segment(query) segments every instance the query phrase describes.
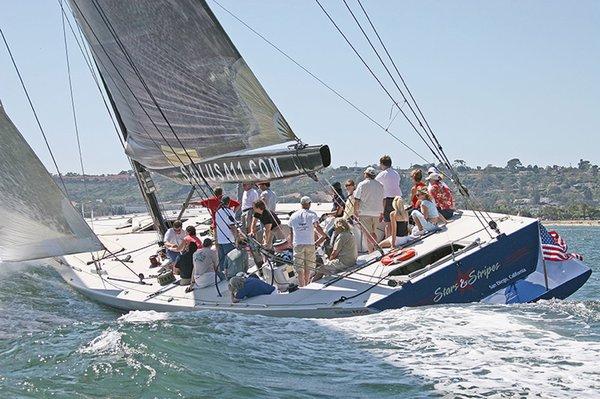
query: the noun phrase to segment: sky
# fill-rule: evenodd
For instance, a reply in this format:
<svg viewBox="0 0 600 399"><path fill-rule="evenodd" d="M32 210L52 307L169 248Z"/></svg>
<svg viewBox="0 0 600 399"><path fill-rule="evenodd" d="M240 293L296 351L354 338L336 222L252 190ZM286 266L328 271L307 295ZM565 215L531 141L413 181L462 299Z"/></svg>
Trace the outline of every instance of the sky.
<svg viewBox="0 0 600 399"><path fill-rule="evenodd" d="M600 161L600 1L446 1L362 0L450 160L461 159L473 166L502 165L515 156L525 165L576 165L581 157L599 165ZM228 34L297 135L307 144L330 144L333 166L376 163L381 155L390 154L397 166L406 167L421 160L346 104L219 8L213 0L207 0ZM391 102L312 0L218 0L225 6L384 125L390 123ZM7 37L62 172L80 170L70 105L59 1L45 0L5 1L0 16L0 26ZM75 98L86 173L111 173L130 168L95 86L72 37L68 35ZM55 171L5 48L0 47L0 100L19 129L50 171ZM340 0L323 0L323 4L375 67L377 62ZM398 117L389 129L430 161L431 156L407 123Z"/></svg>

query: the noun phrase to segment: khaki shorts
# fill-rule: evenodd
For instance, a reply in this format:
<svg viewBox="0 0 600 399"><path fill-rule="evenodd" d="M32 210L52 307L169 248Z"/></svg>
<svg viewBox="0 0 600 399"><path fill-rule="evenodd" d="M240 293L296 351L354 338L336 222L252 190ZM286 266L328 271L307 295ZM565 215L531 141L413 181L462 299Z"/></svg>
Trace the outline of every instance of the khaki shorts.
<svg viewBox="0 0 600 399"><path fill-rule="evenodd" d="M325 276L327 276L335 274L341 272L350 268L351 267L344 264L338 259L332 259L334 260L329 260L325 262L325 264L319 267L318 271L322 273Z"/></svg>
<svg viewBox="0 0 600 399"><path fill-rule="evenodd" d="M379 226L379 216L360 216L359 219L360 222L368 232L376 237L377 233L377 230Z"/></svg>
<svg viewBox="0 0 600 399"><path fill-rule="evenodd" d="M296 272L296 273L303 272L305 269L314 270L316 266L316 250L314 245L296 245L293 249L293 266Z"/></svg>

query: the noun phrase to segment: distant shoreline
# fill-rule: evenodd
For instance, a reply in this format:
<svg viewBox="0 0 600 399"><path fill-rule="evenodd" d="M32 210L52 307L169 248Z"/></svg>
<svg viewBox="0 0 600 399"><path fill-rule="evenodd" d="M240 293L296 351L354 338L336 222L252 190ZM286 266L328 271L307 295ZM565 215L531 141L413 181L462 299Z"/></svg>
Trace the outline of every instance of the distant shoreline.
<svg viewBox="0 0 600 399"><path fill-rule="evenodd" d="M581 220L573 219L571 220L542 220L542 223L546 225L569 226L585 226L600 227L600 220Z"/></svg>

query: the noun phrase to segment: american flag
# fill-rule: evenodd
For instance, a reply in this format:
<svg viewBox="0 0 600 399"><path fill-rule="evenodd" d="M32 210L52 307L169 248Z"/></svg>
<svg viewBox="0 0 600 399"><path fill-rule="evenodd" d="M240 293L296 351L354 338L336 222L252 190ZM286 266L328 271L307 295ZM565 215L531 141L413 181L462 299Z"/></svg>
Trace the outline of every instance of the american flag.
<svg viewBox="0 0 600 399"><path fill-rule="evenodd" d="M542 225L540 223L540 233L543 255L545 260L552 261L564 261L569 259L573 259L583 260L583 258L580 254L568 252L568 245L557 232L553 230L549 231Z"/></svg>

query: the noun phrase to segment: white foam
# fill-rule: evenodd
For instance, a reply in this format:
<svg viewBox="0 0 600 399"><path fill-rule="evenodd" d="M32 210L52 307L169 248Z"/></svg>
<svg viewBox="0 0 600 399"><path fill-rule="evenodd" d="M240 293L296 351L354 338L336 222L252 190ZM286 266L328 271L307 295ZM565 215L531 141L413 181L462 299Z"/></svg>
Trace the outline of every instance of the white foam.
<svg viewBox="0 0 600 399"><path fill-rule="evenodd" d="M437 390L446 393L481 395L519 393L523 395L538 395L542 397L591 397L598 394L600 387L600 372L596 366L600 353L600 343L592 340L584 340L564 336L552 330L554 320L529 322L523 317L512 314L510 310L475 305L468 306L420 308L385 312L372 316L342 320L327 320L318 322L353 336L377 342L376 349L369 349L373 354L398 367L410 370L412 374L432 382Z"/></svg>
<svg viewBox="0 0 600 399"><path fill-rule="evenodd" d="M131 311L126 314L119 317L118 321L125 323L153 323L153 322L165 320L169 318L169 314L164 312L148 311L139 311Z"/></svg>
<svg viewBox="0 0 600 399"><path fill-rule="evenodd" d="M95 338L84 347L77 350L80 353L100 355L107 354L116 354L122 352L123 347L122 342L122 333L120 332L108 329L110 330L103 331L101 335Z"/></svg>

